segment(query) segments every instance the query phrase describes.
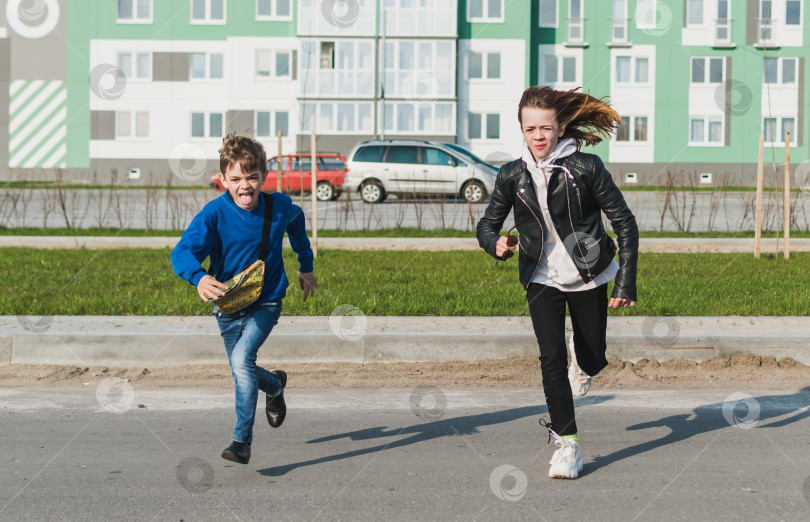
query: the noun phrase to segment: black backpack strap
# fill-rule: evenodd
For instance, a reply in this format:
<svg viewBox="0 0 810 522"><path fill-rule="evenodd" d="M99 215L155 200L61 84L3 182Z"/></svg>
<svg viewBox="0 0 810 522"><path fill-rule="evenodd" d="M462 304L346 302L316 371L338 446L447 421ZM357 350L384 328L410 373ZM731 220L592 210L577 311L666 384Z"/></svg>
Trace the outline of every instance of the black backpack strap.
<svg viewBox="0 0 810 522"><path fill-rule="evenodd" d="M273 201L272 194L262 193L265 204L264 220L263 225L262 238L259 257L260 260L265 261L269 253L269 242L272 223Z"/></svg>

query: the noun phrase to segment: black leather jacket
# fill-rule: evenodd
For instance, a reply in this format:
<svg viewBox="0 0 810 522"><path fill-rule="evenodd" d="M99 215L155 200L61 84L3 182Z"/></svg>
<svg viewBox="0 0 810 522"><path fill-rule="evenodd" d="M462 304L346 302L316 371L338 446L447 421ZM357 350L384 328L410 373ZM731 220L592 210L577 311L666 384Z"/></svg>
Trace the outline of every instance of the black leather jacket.
<svg viewBox="0 0 810 522"><path fill-rule="evenodd" d="M573 177L560 168L553 168L548 184L548 205L554 227L585 282L589 282L608 266L616 254L616 244L606 233L602 224L601 212L605 213L618 237L619 259L620 268L616 276L612 297L636 300L636 280L638 249L638 228L633 215L600 158L592 154L576 152L553 163L566 167ZM520 240L519 249L519 280L527 288L542 255L543 241L542 215L533 182L525 162L520 158L501 167L495 183L495 188L485 213L477 225L477 237L481 248L494 257L497 242L504 222L513 207Z"/></svg>

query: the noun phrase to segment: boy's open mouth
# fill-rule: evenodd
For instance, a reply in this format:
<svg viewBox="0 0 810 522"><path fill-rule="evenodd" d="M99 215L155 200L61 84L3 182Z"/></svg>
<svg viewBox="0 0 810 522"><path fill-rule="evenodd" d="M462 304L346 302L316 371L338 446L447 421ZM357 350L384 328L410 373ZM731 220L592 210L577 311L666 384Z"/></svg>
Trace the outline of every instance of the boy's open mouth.
<svg viewBox="0 0 810 522"><path fill-rule="evenodd" d="M249 206L253 201L254 195L252 191L246 191L244 192L240 192L238 195L241 203L245 206Z"/></svg>

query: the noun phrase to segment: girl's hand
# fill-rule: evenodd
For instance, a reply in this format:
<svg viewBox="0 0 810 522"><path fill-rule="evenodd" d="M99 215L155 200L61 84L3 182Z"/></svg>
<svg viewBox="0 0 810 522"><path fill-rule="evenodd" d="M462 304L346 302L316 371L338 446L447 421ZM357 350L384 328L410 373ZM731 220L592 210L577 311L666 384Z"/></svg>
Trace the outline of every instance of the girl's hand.
<svg viewBox="0 0 810 522"><path fill-rule="evenodd" d="M636 302L628 299L622 298L615 298L611 297L609 301L608 307L613 309L620 308L631 307L635 306Z"/></svg>
<svg viewBox="0 0 810 522"><path fill-rule="evenodd" d="M513 252L517 247L518 242L516 236L500 236L496 244L496 257L503 259L506 259L505 254L508 252ZM510 253L507 257L511 257Z"/></svg>

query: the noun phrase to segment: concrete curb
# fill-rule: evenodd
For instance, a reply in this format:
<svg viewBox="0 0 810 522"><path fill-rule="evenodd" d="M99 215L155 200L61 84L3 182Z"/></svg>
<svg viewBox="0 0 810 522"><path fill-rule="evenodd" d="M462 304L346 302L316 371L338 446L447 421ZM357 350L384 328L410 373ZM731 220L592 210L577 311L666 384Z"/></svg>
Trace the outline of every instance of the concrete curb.
<svg viewBox="0 0 810 522"><path fill-rule="evenodd" d="M283 316L258 355L261 362L350 362L355 363L501 359L517 356L538 356L538 349L529 317L365 317L357 308L340 315L313 317ZM224 350L215 319L208 317L133 317L65 316L50 317L0 316L0 364L55 364L89 366L156 367L188 364L225 362ZM696 360L747 352L762 356L790 357L810 366L810 317L615 317L609 319L607 336L608 354L625 360L686 358ZM570 321L565 330L571 332Z"/></svg>
<svg viewBox="0 0 810 522"><path fill-rule="evenodd" d="M0 236L0 247L56 248L61 249L83 248L90 249L129 248L174 248L180 237L147 237L19 236ZM376 250L408 250L431 251L480 250L476 238L319 238L317 243L320 249ZM754 239L674 238L669 239L653 238L641 238L639 252L683 253L754 253ZM791 252L810 252L810 238L791 239ZM776 252L776 239L762 239L761 248L763 253ZM780 252L784 247L784 240L779 239ZM289 242L285 237L284 247L289 248Z"/></svg>

